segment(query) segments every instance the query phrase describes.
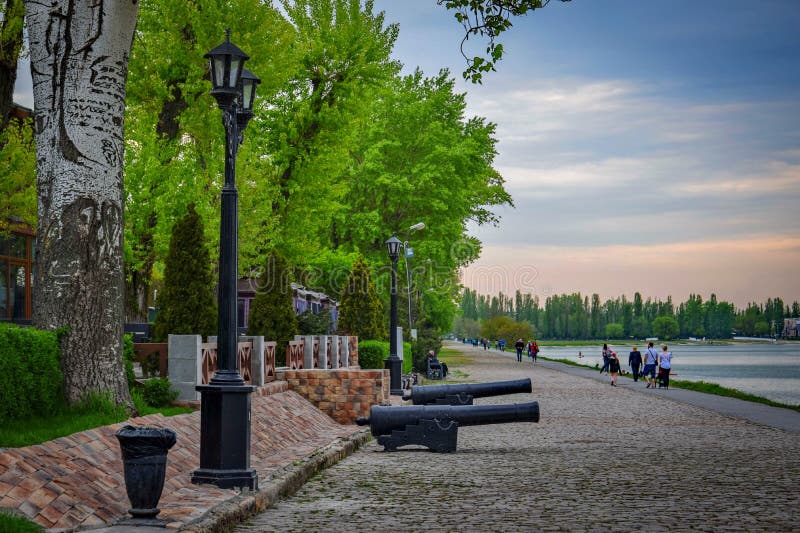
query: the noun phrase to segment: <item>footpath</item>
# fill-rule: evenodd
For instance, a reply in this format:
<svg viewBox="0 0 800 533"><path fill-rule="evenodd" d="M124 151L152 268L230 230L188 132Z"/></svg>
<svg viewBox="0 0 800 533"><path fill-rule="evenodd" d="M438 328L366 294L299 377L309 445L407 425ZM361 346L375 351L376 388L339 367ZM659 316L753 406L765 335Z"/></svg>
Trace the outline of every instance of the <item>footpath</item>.
<svg viewBox="0 0 800 533"><path fill-rule="evenodd" d="M447 380L478 382L531 377L534 393L476 400L478 404L539 401L541 422L466 427L459 429L458 452L438 455L419 448L386 454L374 440L305 484L293 497L283 500L234 530L240 533L279 531L504 531L800 531L800 460L796 452L800 443L800 434L780 419L784 410L754 422L748 419L749 408L730 414L714 410L718 398L706 398L707 405L677 389L651 391L632 382L613 387L595 371L549 362L516 361L515 353L477 350L458 344L449 345L471 357L470 363L453 365L458 377Z"/></svg>

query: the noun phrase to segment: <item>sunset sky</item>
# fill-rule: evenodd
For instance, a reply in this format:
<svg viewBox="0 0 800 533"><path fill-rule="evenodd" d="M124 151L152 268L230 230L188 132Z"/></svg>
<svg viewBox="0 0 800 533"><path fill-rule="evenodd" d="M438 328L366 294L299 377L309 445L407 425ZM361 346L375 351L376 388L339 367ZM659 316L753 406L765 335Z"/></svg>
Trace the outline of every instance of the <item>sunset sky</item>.
<svg viewBox="0 0 800 533"><path fill-rule="evenodd" d="M458 48L464 32L452 14L432 0L375 0L375 11L385 11L387 21L400 23L400 36L393 55L410 71L418 67L432 77L442 68L449 68L460 90L467 93L469 115L480 115L497 124L498 155L495 161L516 206L499 210L500 226L471 229L485 245L480 259L464 272L463 284L485 293L526 291L544 298L553 293L599 293L603 299L639 291L645 296L683 300L692 292L707 298L711 292L740 306L777 295L789 302L800 299L800 0L680 0L662 1L618 0L557 2L514 22L514 27L501 38L507 55L479 86L462 81L464 62ZM28 75L21 76L16 101L32 107Z"/></svg>
<svg viewBox="0 0 800 533"><path fill-rule="evenodd" d="M433 0L377 0L375 10L384 10L388 21L400 23L400 37L394 53L409 71L418 66L431 75L446 66L468 94L469 114L483 116L498 124L497 166L516 205L503 211L499 227L473 229L485 245L480 260L464 272L464 284L485 293L512 292L517 288L540 295L578 291L610 298L639 291L644 295L683 301L693 292L708 298L711 292L738 305L773 296L800 301L800 3L795 0L675 0L671 1L589 0L558 1L519 20L502 39L507 54L480 87L461 81L464 62L458 47L462 34L459 23Z"/></svg>

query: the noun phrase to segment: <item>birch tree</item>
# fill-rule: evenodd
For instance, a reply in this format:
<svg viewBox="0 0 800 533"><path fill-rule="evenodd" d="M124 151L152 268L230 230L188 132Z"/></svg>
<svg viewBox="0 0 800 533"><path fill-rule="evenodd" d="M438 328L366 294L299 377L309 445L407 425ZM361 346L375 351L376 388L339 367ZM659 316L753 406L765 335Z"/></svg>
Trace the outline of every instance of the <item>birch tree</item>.
<svg viewBox="0 0 800 533"><path fill-rule="evenodd" d="M45 329L65 328L62 344L62 362L67 400L74 404L92 392L109 392L117 403L133 408L124 373L122 351L123 286L123 123L127 67L137 16L138 0L25 0L26 22L28 27L35 110L35 138L37 149L37 180L38 214L34 324Z"/></svg>

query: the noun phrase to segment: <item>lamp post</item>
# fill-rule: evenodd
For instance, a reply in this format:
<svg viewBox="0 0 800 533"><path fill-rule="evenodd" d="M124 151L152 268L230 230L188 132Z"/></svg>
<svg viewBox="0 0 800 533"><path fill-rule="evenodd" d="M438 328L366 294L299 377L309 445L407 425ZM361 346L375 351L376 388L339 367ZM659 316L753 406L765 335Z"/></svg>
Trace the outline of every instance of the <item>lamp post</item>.
<svg viewBox="0 0 800 533"><path fill-rule="evenodd" d="M413 256L413 249L409 247L409 240L411 232L424 229L426 226L424 222L419 222L411 226L410 226L407 233L406 240L403 244L404 250L404 254L405 266L407 277L408 314L409 330L409 334L414 335L412 314L411 295L411 275L408 264L408 258Z"/></svg>
<svg viewBox="0 0 800 533"><path fill-rule="evenodd" d="M402 242L394 236L385 242L391 262L390 308L390 355L385 361L385 368L390 370L390 393L393 395L402 395L404 391L401 384L402 362L398 355L397 342L397 287L396 278L397 262L399 258L399 252Z"/></svg>
<svg viewBox="0 0 800 533"><path fill-rule="evenodd" d="M256 86L261 80L242 67L249 56L230 42L230 30L226 30L226 40L204 56L209 59L213 94L222 112L222 119L226 134L225 183L222 190L220 240L218 300L218 368L208 384L195 387L201 394L200 468L191 473L191 482L198 484L210 483L222 488L246 487L255 491L258 486L258 475L250 466L250 394L255 387L246 385L238 370L237 288L238 266L238 194L235 184L235 165L238 148L243 140L243 132L251 118Z"/></svg>

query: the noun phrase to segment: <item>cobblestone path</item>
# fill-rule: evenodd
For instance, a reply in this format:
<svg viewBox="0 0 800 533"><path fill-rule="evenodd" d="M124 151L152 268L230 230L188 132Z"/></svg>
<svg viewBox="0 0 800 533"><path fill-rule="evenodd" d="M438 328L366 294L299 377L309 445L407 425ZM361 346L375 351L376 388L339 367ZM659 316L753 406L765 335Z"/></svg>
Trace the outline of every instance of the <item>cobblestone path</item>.
<svg viewBox="0 0 800 533"><path fill-rule="evenodd" d="M471 352L476 355L474 362L460 367L468 381L493 381L531 376L534 393L480 400L476 403L508 403L538 400L541 408L541 422L460 428L456 454L435 454L421 449L384 453L374 440L358 452L313 478L295 495L237 528L236 532L273 531L634 531L800 531L800 437L796 434L728 417L669 400L669 390L658 397L608 385L487 352Z"/></svg>

